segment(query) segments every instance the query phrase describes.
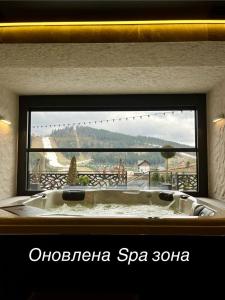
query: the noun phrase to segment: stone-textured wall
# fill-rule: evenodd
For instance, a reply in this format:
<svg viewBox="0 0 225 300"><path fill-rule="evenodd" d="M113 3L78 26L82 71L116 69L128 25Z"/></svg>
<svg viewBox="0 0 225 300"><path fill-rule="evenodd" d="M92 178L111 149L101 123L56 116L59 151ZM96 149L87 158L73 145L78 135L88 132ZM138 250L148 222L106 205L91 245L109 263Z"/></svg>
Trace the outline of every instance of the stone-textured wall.
<svg viewBox="0 0 225 300"><path fill-rule="evenodd" d="M14 94L4 88L0 87L0 115L2 115L7 119L13 123L11 125L7 125L0 121L0 200L8 197L16 195L16 188L17 154L17 150L18 128L18 97Z"/></svg>
<svg viewBox="0 0 225 300"><path fill-rule="evenodd" d="M221 113L225 113L225 80L215 86L208 94L207 99L208 121L208 168L209 190L209 197L220 200L225 200L225 120L214 123L211 120Z"/></svg>

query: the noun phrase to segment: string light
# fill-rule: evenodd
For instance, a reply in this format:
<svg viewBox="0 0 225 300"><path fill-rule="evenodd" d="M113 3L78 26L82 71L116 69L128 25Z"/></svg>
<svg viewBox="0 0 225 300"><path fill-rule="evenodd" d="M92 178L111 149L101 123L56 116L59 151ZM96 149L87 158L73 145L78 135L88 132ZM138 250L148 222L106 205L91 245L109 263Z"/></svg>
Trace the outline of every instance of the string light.
<svg viewBox="0 0 225 300"><path fill-rule="evenodd" d="M149 118L152 116L164 116L168 114L170 114L174 115L175 112L173 111L170 111L166 112L159 112L150 114L146 114L128 117L121 118L121 117L116 119L116 118L111 119L99 120L89 121L73 123L62 124L58 124L40 125L35 125L31 127L36 129L46 127L44 128L59 127L66 127L73 126L71 127L77 126L89 124L89 125L94 124L101 123L101 124L105 122L107 123L111 121L112 122L125 120L125 121L138 119L136 118L142 119L145 117ZM180 113L183 113L183 110L181 110Z"/></svg>

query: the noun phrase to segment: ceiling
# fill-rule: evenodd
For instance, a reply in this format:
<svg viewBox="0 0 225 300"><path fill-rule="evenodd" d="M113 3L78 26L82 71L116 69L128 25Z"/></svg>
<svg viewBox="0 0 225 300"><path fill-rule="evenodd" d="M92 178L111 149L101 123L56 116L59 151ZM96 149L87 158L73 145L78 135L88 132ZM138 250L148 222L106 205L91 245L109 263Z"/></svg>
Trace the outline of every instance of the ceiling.
<svg viewBox="0 0 225 300"><path fill-rule="evenodd" d="M107 94L130 93L197 93L208 92L215 85L224 80L225 76L225 42L182 42L177 43L151 43L93 44L0 44L0 85L5 87L20 95L55 94Z"/></svg>
<svg viewBox="0 0 225 300"><path fill-rule="evenodd" d="M205 19L209 18L216 19L220 19L225 17L225 4L223 1L185 0L112 0L60 0L56 1L42 0L28 0L24 1L16 0L1 1L0 10L0 22L21 21L29 21L64 20L111 20L120 19L124 20L129 19L166 19L170 18L175 19L179 18L184 19L196 18Z"/></svg>

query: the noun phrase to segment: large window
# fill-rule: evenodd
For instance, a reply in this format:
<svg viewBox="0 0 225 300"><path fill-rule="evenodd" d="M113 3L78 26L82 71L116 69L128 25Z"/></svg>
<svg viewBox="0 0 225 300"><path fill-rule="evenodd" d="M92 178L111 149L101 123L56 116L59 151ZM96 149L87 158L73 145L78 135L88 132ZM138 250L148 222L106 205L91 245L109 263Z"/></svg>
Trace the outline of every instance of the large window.
<svg viewBox="0 0 225 300"><path fill-rule="evenodd" d="M184 191L192 194L207 195L205 113L205 95L117 95L113 96L44 96L20 97L20 136L19 159L18 194L30 194L47 189L64 188L70 184L67 173L72 162L76 172L76 186L86 185L93 187L157 189L175 189Z"/></svg>

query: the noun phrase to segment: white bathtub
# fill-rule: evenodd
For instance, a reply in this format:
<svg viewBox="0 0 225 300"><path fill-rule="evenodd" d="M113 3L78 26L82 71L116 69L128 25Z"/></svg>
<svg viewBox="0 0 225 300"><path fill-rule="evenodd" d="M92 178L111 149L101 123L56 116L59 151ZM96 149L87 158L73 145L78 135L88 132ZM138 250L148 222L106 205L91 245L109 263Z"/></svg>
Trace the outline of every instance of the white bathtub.
<svg viewBox="0 0 225 300"><path fill-rule="evenodd" d="M217 211L203 204L199 203L197 199L189 195L176 191L162 191L140 190L91 190L58 190L48 191L32 196L19 207L16 209L23 211L25 207L26 215L45 216L62 216L93 218L105 218L109 217L124 218L134 217L141 218L185 218L189 216L206 216L208 217L217 216Z"/></svg>

